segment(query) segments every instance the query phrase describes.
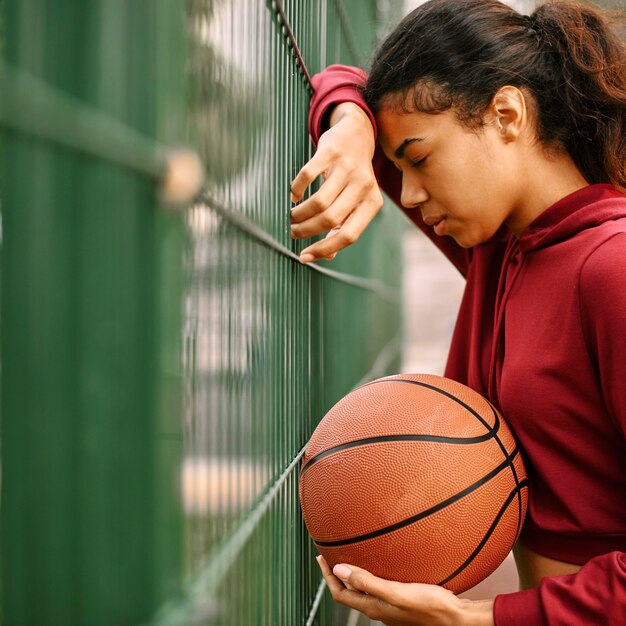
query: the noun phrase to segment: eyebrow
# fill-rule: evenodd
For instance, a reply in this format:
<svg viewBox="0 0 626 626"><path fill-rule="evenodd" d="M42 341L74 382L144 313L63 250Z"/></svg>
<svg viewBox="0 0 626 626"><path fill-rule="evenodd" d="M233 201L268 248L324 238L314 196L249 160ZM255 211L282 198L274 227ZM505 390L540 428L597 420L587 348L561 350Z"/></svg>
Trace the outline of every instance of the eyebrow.
<svg viewBox="0 0 626 626"><path fill-rule="evenodd" d="M404 157L404 153L407 146L415 142L422 141L426 138L420 137L413 138L409 138L405 139L399 147L395 150L394 156L399 159Z"/></svg>

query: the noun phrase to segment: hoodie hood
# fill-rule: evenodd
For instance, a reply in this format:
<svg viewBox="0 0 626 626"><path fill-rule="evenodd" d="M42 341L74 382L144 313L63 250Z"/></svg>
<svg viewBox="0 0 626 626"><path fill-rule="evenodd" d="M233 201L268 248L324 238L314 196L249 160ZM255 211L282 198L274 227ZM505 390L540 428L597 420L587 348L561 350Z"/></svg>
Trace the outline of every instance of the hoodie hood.
<svg viewBox="0 0 626 626"><path fill-rule="evenodd" d="M493 402L499 405L498 381L501 373L504 349L504 320L507 301L518 278L523 270L527 254L570 238L581 232L601 225L609 221L626 218L626 196L618 192L610 185L600 184L589 186L570 194L548 208L535 220L531 223L518 239L511 237L505 251L495 299L494 331L488 383L489 396Z"/></svg>
<svg viewBox="0 0 626 626"><path fill-rule="evenodd" d="M551 245L574 235L583 230L595 227L612 220L626 218L626 196L607 184L595 184L581 189L563 198L548 208L540 215L524 230L519 239L519 249L523 252L528 252Z"/></svg>

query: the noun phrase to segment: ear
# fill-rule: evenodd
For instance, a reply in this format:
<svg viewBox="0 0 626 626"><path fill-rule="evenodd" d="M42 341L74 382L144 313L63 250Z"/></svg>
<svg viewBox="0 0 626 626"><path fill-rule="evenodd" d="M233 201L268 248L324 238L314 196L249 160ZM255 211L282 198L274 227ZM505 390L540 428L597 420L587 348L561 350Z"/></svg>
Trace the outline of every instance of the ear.
<svg viewBox="0 0 626 626"><path fill-rule="evenodd" d="M495 126L503 141L509 143L517 140L527 126L528 120L528 114L525 96L518 88L511 86L503 86L497 91L492 100L490 107L490 112Z"/></svg>

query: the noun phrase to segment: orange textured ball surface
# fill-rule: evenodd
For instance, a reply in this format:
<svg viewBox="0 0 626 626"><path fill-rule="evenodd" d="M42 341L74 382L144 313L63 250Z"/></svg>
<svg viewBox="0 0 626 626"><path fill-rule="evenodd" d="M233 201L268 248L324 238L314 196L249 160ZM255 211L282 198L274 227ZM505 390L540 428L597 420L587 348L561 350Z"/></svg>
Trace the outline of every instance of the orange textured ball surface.
<svg viewBox="0 0 626 626"><path fill-rule="evenodd" d="M471 588L495 570L510 551L521 530L527 503L527 478L518 446L502 417L488 401L473 390L450 379L432 375L405 374L380 379L352 391L328 412L313 434L305 450L300 473L300 499L306 526L316 545L331 567L340 562L359 566L381 577L397 581L439 584L457 593Z"/></svg>

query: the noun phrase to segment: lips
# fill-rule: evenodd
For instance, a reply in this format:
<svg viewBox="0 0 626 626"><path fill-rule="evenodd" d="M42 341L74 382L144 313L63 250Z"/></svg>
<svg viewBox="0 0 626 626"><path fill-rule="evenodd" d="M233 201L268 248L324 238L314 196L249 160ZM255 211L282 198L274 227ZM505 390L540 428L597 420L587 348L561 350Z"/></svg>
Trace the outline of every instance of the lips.
<svg viewBox="0 0 626 626"><path fill-rule="evenodd" d="M447 233L447 215L437 214L433 214L424 216L423 217L424 223L429 226L433 227L433 229L436 235L441 236Z"/></svg>
<svg viewBox="0 0 626 626"><path fill-rule="evenodd" d="M445 235L447 231L447 220L448 219L444 218L437 222L434 226L434 231L436 235L441 236Z"/></svg>
<svg viewBox="0 0 626 626"><path fill-rule="evenodd" d="M429 216L423 217L424 222L429 226L434 226L440 222L444 219L445 219L445 216L441 215L431 215L433 216Z"/></svg>

